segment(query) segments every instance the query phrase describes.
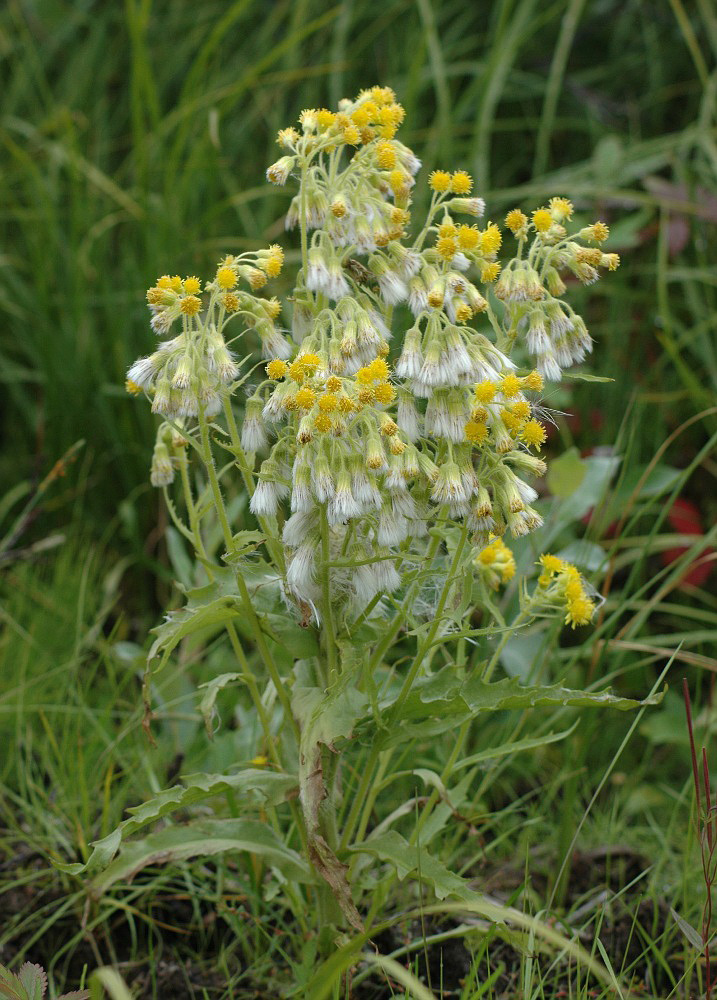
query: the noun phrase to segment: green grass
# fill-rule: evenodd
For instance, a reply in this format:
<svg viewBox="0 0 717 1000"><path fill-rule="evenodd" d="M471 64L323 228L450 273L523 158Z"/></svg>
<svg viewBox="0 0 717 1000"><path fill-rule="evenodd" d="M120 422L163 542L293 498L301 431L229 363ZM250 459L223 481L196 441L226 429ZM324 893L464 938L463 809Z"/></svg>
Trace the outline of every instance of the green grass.
<svg viewBox="0 0 717 1000"><path fill-rule="evenodd" d="M154 4L9 0L0 14L0 306L4 314L0 343L0 477L7 491L0 531L5 536L36 484L76 441L85 441L69 471L44 494L0 569L0 746L11 748L0 764L0 883L11 916L0 916L0 962L44 961L56 989L77 987L83 969L114 962L129 981L150 958L146 995L162 995L157 969L178 960L219 978L193 988L195 996L238 997L311 980L314 958L278 899L266 899L251 864L223 862L155 869L89 905L83 883L51 868L48 857L75 860L121 820L124 807L143 801L182 773L224 768L258 749L241 697L227 694L219 703L226 726L208 744L197 709L196 685L226 667L221 645L157 678L154 750L142 736L141 649L184 567L157 530L159 504L148 484L152 418L123 393L124 369L153 343L142 296L158 272L204 273L222 252L282 240L286 196L264 183L264 167L276 157L275 133L307 106L327 104L376 81L394 86L407 110L406 141L422 155L425 169L462 166L472 171L494 219L514 205L531 208L556 192L573 197L582 218L605 217L624 265L590 296L585 318L598 343L589 368L616 380L608 385L581 384L555 402L580 418L562 421L554 451L616 444L624 459L609 503L596 510L584 534L611 554L614 573L602 620L589 641L542 649L532 662L538 676L610 682L625 693L647 691L679 645L664 706L643 718L619 760L614 758L632 720L585 716L565 741L497 762L478 778L474 815L458 819L440 843L440 857L535 914L549 901L590 950L598 925L614 927L620 906L630 915L634 947L616 973L623 983L647 969L666 996L697 988L696 957L663 906L699 927L702 895L695 845L688 836L690 809L689 759L677 690L683 673L690 677L703 740L714 729L708 701L717 629L717 601L709 585L680 587L683 567L716 541L714 528L679 564L662 565L660 551L677 543L665 516L672 497L696 503L706 529L717 521L714 459L716 358L717 18L708 0L646 4L636 0L509 0L473 5L451 0L326 4L302 0ZM428 938L460 936L472 956L460 999L502 996L510 943L444 917L401 919L421 903L412 884L397 885L384 950L421 971ZM557 875L579 824L578 850L622 844L640 860L609 904L595 902L610 875L600 870L579 899ZM567 963L522 954L513 996L553 997L564 983ZM473 753L523 727L521 737L569 726L560 718L497 718L473 736ZM640 472L653 458L681 474L631 500ZM441 771L452 747L440 740L418 748L419 766ZM394 788L395 805L422 793L408 775ZM642 898L663 907L659 921L646 921ZM57 534L65 541L44 553L31 547ZM596 985L573 978L574 997ZM613 767L589 812L594 790Z"/></svg>

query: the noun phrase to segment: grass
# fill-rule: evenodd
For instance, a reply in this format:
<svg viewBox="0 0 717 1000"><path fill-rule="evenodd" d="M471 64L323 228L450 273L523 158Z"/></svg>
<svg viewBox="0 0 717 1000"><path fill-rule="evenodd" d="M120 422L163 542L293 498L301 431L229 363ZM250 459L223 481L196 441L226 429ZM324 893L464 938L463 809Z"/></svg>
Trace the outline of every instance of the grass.
<svg viewBox="0 0 717 1000"><path fill-rule="evenodd" d="M92 904L81 881L58 873L47 858L76 859L120 821L125 807L143 801L185 772L222 769L256 752L242 699L223 692L220 715L232 721L208 744L197 708L196 685L227 666L220 645L157 678L157 747L150 751L141 732L142 645L185 570L179 547L161 541L165 524L146 480L153 423L122 391L125 368L151 345L143 291L162 270L203 273L222 252L281 239L284 198L263 181L264 166L275 158L274 134L305 106L326 104L379 80L396 88L408 112L407 142L423 153L424 167L467 167L496 219L512 205L533 206L556 192L574 197L581 215L606 217L624 266L589 295L588 324L598 343L590 369L616 379L609 385L582 384L554 402L578 417L562 421L553 451L574 445L582 451L616 442L623 462L606 500L580 532L609 553L612 579L603 616L591 638L549 654L548 638L531 659L536 676L609 681L625 692L645 692L678 648L663 706L643 717L619 760L615 756L632 720L585 715L563 741L484 765L469 815L458 818L440 842L440 857L529 913L542 913L551 896L558 916L600 960L596 929L621 985L647 978L647 995L675 996L697 987L697 958L665 907L699 927L702 900L696 848L687 836L691 804L689 760L676 690L684 672L690 679L701 739L709 740L717 606L710 584L680 584L686 565L717 547L714 527L704 538L679 537L665 516L677 496L697 505L706 531L714 523L717 284L714 277L717 158L717 19L707 0L646 5L636 0L504 0L483 6L440 0L323 5L314 0L152 5L149 0L9 3L0 12L1 77L0 302L5 315L0 342L0 474L8 490L0 531L4 536L54 461L82 439L75 462L42 496L0 569L3 680L0 704L0 797L0 962L44 961L56 990L76 988L85 967L114 963L143 996L243 997L311 983L316 959L277 899L265 899L255 870L243 861L159 867ZM402 918L431 901L407 883L397 886L380 949L425 976L428 964L433 991L467 963L453 997L558 997L568 978L566 960L515 948L516 938L445 913ZM476 753L523 727L521 737L569 728L575 719L498 717L471 738ZM578 857L593 858L590 879L555 879L579 824ZM451 746L440 741L417 747L418 766L442 773ZM363 965L356 978L366 997L387 995L379 973ZM394 789L395 805L423 794L409 774ZM572 974L572 996L615 995ZM664 566L661 552L682 543L690 551ZM590 853L609 845L626 849L597 863ZM658 480L637 486L653 459ZM45 538L65 540L43 552Z"/></svg>

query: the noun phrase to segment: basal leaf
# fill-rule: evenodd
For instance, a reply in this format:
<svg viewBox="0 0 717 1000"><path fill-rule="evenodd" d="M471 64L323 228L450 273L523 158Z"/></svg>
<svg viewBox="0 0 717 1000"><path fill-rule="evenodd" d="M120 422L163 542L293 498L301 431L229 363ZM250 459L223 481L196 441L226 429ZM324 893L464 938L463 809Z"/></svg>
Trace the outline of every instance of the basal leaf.
<svg viewBox="0 0 717 1000"><path fill-rule="evenodd" d="M180 862L195 857L208 857L223 853L244 851L263 857L269 865L276 867L287 879L302 882L314 881L307 863L299 855L284 844L270 826L257 820L248 819L201 820L182 826L168 827L141 840L125 845L112 863L90 884L90 892L97 898L118 882L130 882L138 872L151 865Z"/></svg>
<svg viewBox="0 0 717 1000"><path fill-rule="evenodd" d="M249 768L230 775L214 774L197 774L185 776L182 784L166 789L153 798L139 806L129 810L132 815L107 836L93 844L93 852L85 865L65 865L55 862L55 866L61 870L74 875L100 870L109 865L119 849L124 838L167 815L213 796L222 794L230 790L235 793L257 794L262 802L271 805L276 805L284 801L291 792L298 789L298 779L267 770Z"/></svg>
<svg viewBox="0 0 717 1000"><path fill-rule="evenodd" d="M370 837L361 845L350 848L353 852L371 854L394 867L400 881L411 875L432 885L438 899L443 899L450 895L466 900L472 900L476 895L465 880L452 872L444 865L421 848L411 845L397 831L390 831L375 837Z"/></svg>

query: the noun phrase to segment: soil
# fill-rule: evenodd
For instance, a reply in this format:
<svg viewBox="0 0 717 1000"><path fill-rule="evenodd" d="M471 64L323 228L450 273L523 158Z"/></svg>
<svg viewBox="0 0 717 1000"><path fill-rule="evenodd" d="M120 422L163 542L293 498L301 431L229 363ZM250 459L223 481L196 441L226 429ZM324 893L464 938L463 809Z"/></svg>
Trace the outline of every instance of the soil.
<svg viewBox="0 0 717 1000"><path fill-rule="evenodd" d="M85 937L56 966L55 975L66 989L77 988L83 971L106 963L116 966L138 1000L170 997L174 1000L203 1000L224 995L226 980L212 966L212 955L232 953L230 931L208 905L197 910L184 896L154 892L146 913L161 930L143 945L132 936L146 931L146 922L137 920L132 927L121 909L110 925L102 924L93 938ZM670 978L658 962L645 960L646 947L638 925L654 940L670 925L669 903L645 898L641 881L624 890L650 863L625 847L574 854L563 911L577 929L592 920L582 944L591 950L593 928L599 925L599 936L614 969L631 980L633 995L658 998L671 992ZM0 857L0 885L11 882L19 873L38 876L0 896L0 963L10 965L35 935L38 922L29 918L43 907L48 914L66 899L57 880L47 876L47 860L22 847L10 857ZM458 997L471 969L472 955L463 940L456 938L413 951L403 960L439 997ZM494 937L481 961L481 982L489 972L497 973L492 996L509 999L519 994L522 957L507 941ZM25 957L48 968L61 948L76 935L82 914L69 909L40 940L32 942ZM480 873L475 883L494 898L522 906L517 894L523 885L524 871L508 866ZM381 935L373 942L380 953L388 954L430 935L458 926L449 920L399 928ZM354 987L351 1000L388 1000L402 991L376 974ZM538 899L546 898L549 880L548 860L537 857L530 889ZM234 990L235 1000L270 1000L267 992L243 978L241 987ZM571 995L568 979L555 971L546 974L556 997ZM545 973L552 959L548 953L534 957ZM672 965L672 974L678 979L681 965L678 958ZM151 962L132 960L143 953L152 956ZM238 967L230 971L237 976L243 971ZM109 930L111 942L103 936Z"/></svg>

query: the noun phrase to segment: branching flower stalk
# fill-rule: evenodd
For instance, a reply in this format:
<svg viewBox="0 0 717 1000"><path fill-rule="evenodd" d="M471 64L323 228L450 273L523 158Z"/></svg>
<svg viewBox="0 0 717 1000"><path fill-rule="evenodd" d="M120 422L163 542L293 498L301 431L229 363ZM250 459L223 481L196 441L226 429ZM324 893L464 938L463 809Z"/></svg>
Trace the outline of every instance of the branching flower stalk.
<svg viewBox="0 0 717 1000"><path fill-rule="evenodd" d="M561 196L527 215L517 208L507 214L505 228L516 243L512 258L500 263L503 234L496 222L478 223L486 208L465 170L432 172L429 213L412 239L412 195L421 163L397 137L405 112L389 88L373 87L334 110L307 110L277 137L284 153L266 172L272 184L298 183L285 223L300 230L301 262L290 297L290 320L279 300L262 292L281 272L285 255L279 245L223 258L204 287L198 278L162 275L146 294L159 347L129 368L127 389L146 396L160 418L149 478L164 490L172 520L193 549L207 585L189 593L187 607L160 626L150 659L164 664L179 641L209 627L225 627L238 670L216 682L245 684L264 733L254 769L295 776L299 803L291 796L285 835L309 856L324 923L363 926L357 906L362 890L345 876L370 864L373 808L407 724L425 718L441 733L462 704L456 760L482 704L500 708L504 682L490 683L504 643L522 624L557 615L573 628L591 622L596 601L577 569L552 555L541 556L540 575L532 592L522 583L520 619L507 624L489 596L515 574L515 559L504 539L525 536L542 525L532 480L546 474L546 462L537 455L546 438L546 385L588 354L593 344L584 323L565 299L568 276L590 285L620 260L601 248L609 233L602 221L570 231L573 205ZM520 688L504 704L589 703L588 693ZM479 664L466 655L466 642L495 633L501 637L493 656ZM421 692L439 676L462 695L423 702ZM232 501L244 492L257 528L238 530ZM342 761L361 753L358 778L348 784ZM453 665L435 668L436 652L458 649ZM222 541L218 553L211 544L218 524ZM471 622L478 588L480 623ZM422 825L439 799L433 793Z"/></svg>

